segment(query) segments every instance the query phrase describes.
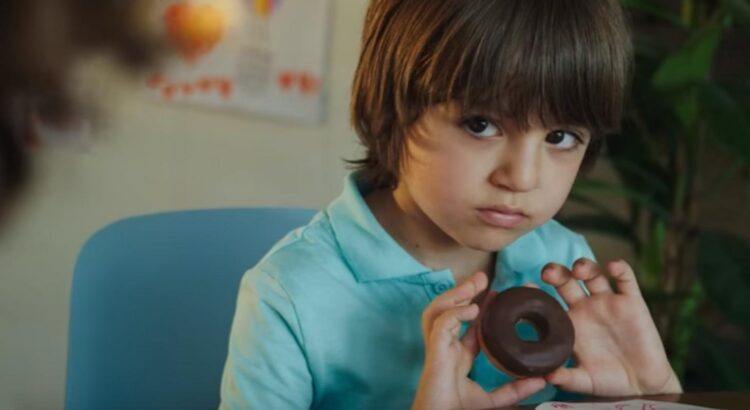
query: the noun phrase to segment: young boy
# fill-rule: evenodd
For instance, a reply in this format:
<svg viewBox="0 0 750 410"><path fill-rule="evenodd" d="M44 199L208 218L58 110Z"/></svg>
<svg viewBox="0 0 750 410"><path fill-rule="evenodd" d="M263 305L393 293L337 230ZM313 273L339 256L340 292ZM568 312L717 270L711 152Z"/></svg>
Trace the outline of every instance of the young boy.
<svg viewBox="0 0 750 410"><path fill-rule="evenodd" d="M607 396L681 391L629 266L623 262L610 263L605 270L598 267L584 239L550 219L560 210L581 167L591 163L604 135L618 128L631 57L628 35L618 0L373 0L366 16L362 52L353 87L353 124L367 151L364 159L355 162L359 170L348 177L342 195L308 224L285 237L242 281L222 386L222 408L430 409L481 408L513 404L533 394L532 402L553 398L557 386L563 390ZM576 331L575 367L559 369L544 377L515 380L494 368L477 348L475 328L462 332L462 323L475 319L488 284L495 291L532 282L560 300L568 309ZM610 288L607 276L616 280L617 290Z"/></svg>

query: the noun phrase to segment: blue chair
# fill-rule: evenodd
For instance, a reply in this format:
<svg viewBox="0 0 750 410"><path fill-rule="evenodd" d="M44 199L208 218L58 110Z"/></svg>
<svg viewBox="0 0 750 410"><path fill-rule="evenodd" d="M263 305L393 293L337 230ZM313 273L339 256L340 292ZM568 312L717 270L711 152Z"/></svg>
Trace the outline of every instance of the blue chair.
<svg viewBox="0 0 750 410"><path fill-rule="evenodd" d="M121 220L105 227L93 235L82 248L74 270L71 294L68 356L65 405L68 410L105 409L216 409L219 403L220 380L227 353L228 338L241 276L251 267L287 232L308 222L315 213L311 209L290 209L250 208L183 211L146 215Z"/></svg>

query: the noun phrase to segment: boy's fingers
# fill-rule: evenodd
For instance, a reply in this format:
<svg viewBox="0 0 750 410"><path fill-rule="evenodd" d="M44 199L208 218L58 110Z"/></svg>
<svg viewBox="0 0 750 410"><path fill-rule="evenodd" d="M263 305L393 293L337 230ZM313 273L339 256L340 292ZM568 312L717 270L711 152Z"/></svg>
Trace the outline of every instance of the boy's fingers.
<svg viewBox="0 0 750 410"><path fill-rule="evenodd" d="M461 343L464 345L471 355L473 357L477 355L480 349L478 338L479 323L476 320L469 328L461 339Z"/></svg>
<svg viewBox="0 0 750 410"><path fill-rule="evenodd" d="M612 289L607 278L603 273L598 264L586 258L580 258L574 263L572 273L574 278L584 281L586 287L592 295L595 294L599 294L612 293Z"/></svg>
<svg viewBox="0 0 750 410"><path fill-rule="evenodd" d="M478 328L475 322L467 331L462 338L461 343L465 346L465 350L462 354L459 363L458 371L461 377L466 377L472 369L476 357L480 349L477 332Z"/></svg>
<svg viewBox="0 0 750 410"><path fill-rule="evenodd" d="M514 405L539 391L545 387L545 379L538 377L517 380L507 384L489 393L493 407L501 407Z"/></svg>
<svg viewBox="0 0 750 410"><path fill-rule="evenodd" d="M479 314L479 307L475 304L470 304L472 305L456 307L445 312L436 319L430 333L426 338L429 348L436 348L441 352L455 340L457 340L460 330L462 322L474 319Z"/></svg>
<svg viewBox="0 0 750 410"><path fill-rule="evenodd" d="M579 284L577 280L573 277L571 272L565 266L554 263L550 263L543 268L542 273L542 279L547 283L555 287L558 292L566 303L571 306L586 298L587 296Z"/></svg>
<svg viewBox="0 0 750 410"><path fill-rule="evenodd" d="M580 393L589 394L593 393L593 384L591 379L587 373L581 369L561 367L550 373L545 376L546 381L562 389L563 390Z"/></svg>
<svg viewBox="0 0 750 410"><path fill-rule="evenodd" d="M607 269L609 273L615 280L617 290L622 294L632 296L641 296L641 292L634 272L628 263L622 260L619 260L608 263Z"/></svg>
<svg viewBox="0 0 750 410"><path fill-rule="evenodd" d="M482 272L477 272L462 284L445 292L433 300L422 313L422 329L425 337L431 333L432 325L436 318L448 310L460 306L465 306L471 303L472 299L486 288L488 280L486 275Z"/></svg>

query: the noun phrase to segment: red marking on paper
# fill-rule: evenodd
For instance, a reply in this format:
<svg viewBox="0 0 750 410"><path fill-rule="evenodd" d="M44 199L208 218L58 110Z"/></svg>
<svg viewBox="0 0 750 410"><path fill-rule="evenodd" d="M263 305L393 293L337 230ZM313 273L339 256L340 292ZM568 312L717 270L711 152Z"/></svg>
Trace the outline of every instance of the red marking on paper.
<svg viewBox="0 0 750 410"><path fill-rule="evenodd" d="M222 99L231 99L234 93L234 83L230 78L224 77L202 77L193 81L188 81L172 82L162 75L157 78L155 75L148 78L146 81L148 87L160 92L163 98L170 99L180 96L191 96L197 93L206 94L216 92Z"/></svg>
<svg viewBox="0 0 750 410"><path fill-rule="evenodd" d="M288 71L284 71L279 74L277 80L279 85L282 90L289 90L292 86L292 85L295 80L294 73Z"/></svg>
<svg viewBox="0 0 750 410"><path fill-rule="evenodd" d="M194 85L189 83L186 83L181 85L181 89L182 93L186 95L190 95L193 94L195 87Z"/></svg>
<svg viewBox="0 0 750 410"><path fill-rule="evenodd" d="M225 99L226 99L230 98L233 92L233 85L231 81L225 78L218 80L218 86L220 95Z"/></svg>
<svg viewBox="0 0 750 410"><path fill-rule="evenodd" d="M284 91L291 91L296 87L302 95L307 95L317 93L320 88L320 80L314 74L307 72L299 72L286 70L280 72L277 77L277 81L280 88Z"/></svg>
<svg viewBox="0 0 750 410"><path fill-rule="evenodd" d="M306 72L302 72L299 77L299 86L301 94L311 94L316 92L319 88L320 83L318 79L311 74Z"/></svg>
<svg viewBox="0 0 750 410"><path fill-rule="evenodd" d="M171 99L177 92L177 88L175 85L169 84L162 87L162 95L167 99Z"/></svg>
<svg viewBox="0 0 750 410"><path fill-rule="evenodd" d="M196 84L199 89L203 92L208 92L211 90L212 86L212 80L208 78L203 78L199 80L198 80Z"/></svg>
<svg viewBox="0 0 750 410"><path fill-rule="evenodd" d="M148 78L147 83L149 88L158 88L163 84L165 80L163 74L159 73L155 73Z"/></svg>

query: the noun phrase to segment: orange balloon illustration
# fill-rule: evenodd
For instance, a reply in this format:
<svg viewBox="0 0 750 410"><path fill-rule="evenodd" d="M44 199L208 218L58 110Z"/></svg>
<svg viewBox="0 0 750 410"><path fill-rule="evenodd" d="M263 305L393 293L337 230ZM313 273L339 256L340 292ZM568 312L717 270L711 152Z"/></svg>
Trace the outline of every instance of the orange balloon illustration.
<svg viewBox="0 0 750 410"><path fill-rule="evenodd" d="M183 2L170 5L165 12L164 19L167 29L168 36L171 42L188 62L193 63L213 49L223 38L226 26L225 14L218 8L209 4L196 5Z"/></svg>

